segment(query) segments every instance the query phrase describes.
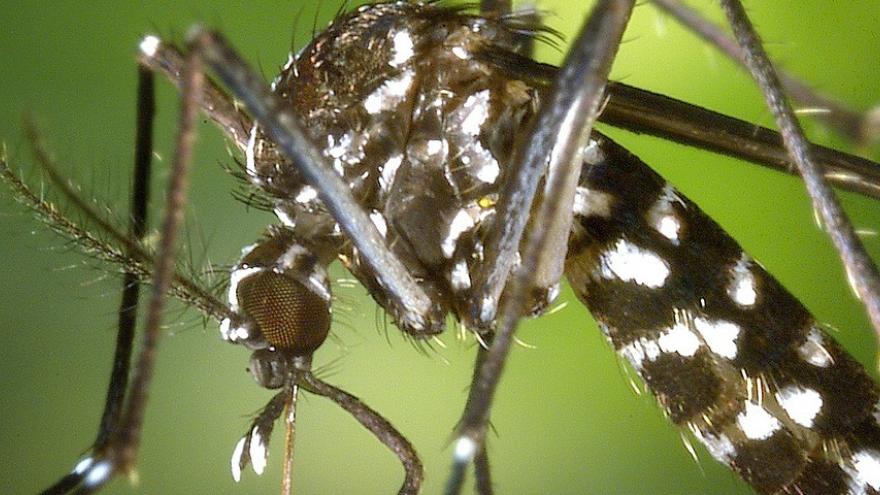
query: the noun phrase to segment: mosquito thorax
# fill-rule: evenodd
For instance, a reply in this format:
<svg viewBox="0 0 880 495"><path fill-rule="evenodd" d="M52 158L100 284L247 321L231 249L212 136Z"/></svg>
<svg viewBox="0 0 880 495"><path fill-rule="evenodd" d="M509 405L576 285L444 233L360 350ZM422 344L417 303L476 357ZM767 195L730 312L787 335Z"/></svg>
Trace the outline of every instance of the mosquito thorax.
<svg viewBox="0 0 880 495"><path fill-rule="evenodd" d="M483 261L483 240L495 216L495 206L516 139L537 111L539 90L522 81L510 79L492 55L511 52L511 40L519 33L538 28L514 18L495 20L462 14L461 9L399 2L365 7L338 19L286 64L273 85L275 91L289 102L333 169L344 179L390 247L436 303L469 326L472 277ZM338 257L367 288L379 304L390 310L376 275L345 240L312 187L304 183L258 126L254 128L246 154L247 172L252 182L272 197L273 208L280 221L297 236L321 245L316 256L322 259ZM442 330L444 316L425 315L431 326ZM536 298L542 307L549 303L548 292Z"/></svg>

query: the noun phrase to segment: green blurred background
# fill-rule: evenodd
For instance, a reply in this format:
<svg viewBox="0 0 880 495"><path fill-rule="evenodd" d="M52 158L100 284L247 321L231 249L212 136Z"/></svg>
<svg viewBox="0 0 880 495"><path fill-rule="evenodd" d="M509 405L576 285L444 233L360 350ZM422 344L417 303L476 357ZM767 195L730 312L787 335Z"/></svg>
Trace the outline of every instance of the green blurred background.
<svg viewBox="0 0 880 495"><path fill-rule="evenodd" d="M126 2L14 2L2 2L0 133L14 165L27 168L33 164L20 126L22 112L33 112L66 173L123 214L134 137L135 49L141 35L151 32L178 39L195 20L219 27L269 79L287 56L294 26L296 47L308 40L313 23L323 27L340 7L335 0L316 9L315 2ZM489 441L498 493L646 494L749 493L749 489L697 447L699 462L695 462L682 444L680 432L666 423L650 395L634 393L630 373L617 361L585 311L565 290L565 309L525 325L518 337L530 346L515 348L493 410L494 430ZM67 471L93 437L101 409L111 353L119 281L72 251L10 200L6 191L0 193L0 295L0 494L34 493ZM279 441L262 478L248 471L239 485L233 483L228 469L230 453L252 414L270 398L245 372L249 352L219 340L215 322L204 327L195 313L171 309L147 416L137 487L118 480L108 493L276 493L281 471ZM613 135L661 172L723 225L820 318L840 330L837 335L865 364L873 361L874 348L866 320L848 288L829 242L817 229L801 186L793 179L654 139L617 132ZM465 400L475 346L446 335L447 348L423 356L406 343L394 328L384 328L361 288L336 288L337 295L354 308L336 311L335 337L315 356L326 377L385 414L416 445L426 465L426 493L438 493L447 472L450 433ZM798 76L861 110L880 101L879 2L853 2L832 9L826 0L747 3L774 57ZM772 121L746 75L648 5L639 6L612 75L617 79L767 125ZM398 462L351 419L319 397L306 396L300 403L295 472L296 493L394 494L402 478ZM231 263L243 245L251 243L272 219L230 199L234 183L218 164L232 162L217 131L202 127L192 184L189 238L199 262ZM172 89L162 81L156 153L168 158L177 109ZM845 196L858 228L876 230L880 224L879 204ZM538 5L555 12L546 22L572 36L584 12L546 2ZM841 147L848 146L811 125L813 139ZM880 255L880 239L867 237L868 249ZM559 61L561 52L541 50L543 60ZM164 179L167 161L160 161L157 184Z"/></svg>

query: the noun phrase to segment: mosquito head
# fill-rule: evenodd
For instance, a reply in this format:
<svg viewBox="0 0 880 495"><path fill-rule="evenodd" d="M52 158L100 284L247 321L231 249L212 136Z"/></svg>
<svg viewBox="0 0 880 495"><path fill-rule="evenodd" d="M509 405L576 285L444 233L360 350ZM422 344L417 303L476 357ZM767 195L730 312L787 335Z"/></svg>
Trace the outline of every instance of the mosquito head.
<svg viewBox="0 0 880 495"><path fill-rule="evenodd" d="M261 242L244 250L243 257L233 270L228 295L230 304L250 320L248 328L224 328L224 337L235 342L240 342L257 349L267 348L287 356L309 356L325 341L330 328L330 291L325 268L307 248L296 242L288 230L277 229Z"/></svg>

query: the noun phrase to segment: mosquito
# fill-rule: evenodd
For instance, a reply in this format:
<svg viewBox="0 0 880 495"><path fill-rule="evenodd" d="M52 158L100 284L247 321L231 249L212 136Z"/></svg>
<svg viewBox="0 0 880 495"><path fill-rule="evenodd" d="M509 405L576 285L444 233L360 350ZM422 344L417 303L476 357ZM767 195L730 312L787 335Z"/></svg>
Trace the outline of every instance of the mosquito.
<svg viewBox="0 0 880 495"><path fill-rule="evenodd" d="M577 374L581 375L582 379L577 381L578 385L564 384L557 385L566 392L560 394L557 392L556 396L564 400L567 405L569 400L576 400L587 399L582 401L583 405L580 409L586 410L592 407L596 407L598 402L607 402L613 405L609 410L605 410L606 418L609 417L621 416L620 409L627 411L625 404L629 403L631 408L633 402L639 405L639 401L632 400L631 394L627 391L625 386L627 381L625 378L621 378L616 366L617 365L611 364L609 369L604 372L580 369L580 371L567 371L562 374ZM462 387L467 381L466 375L468 366L464 364L460 364L457 368L465 368L465 372L461 373L455 379L454 370L455 366L446 367L441 365L439 367L435 361L434 366L428 366L434 370L430 374L430 378L415 380L414 390L411 394L406 395L407 399L406 409L398 415L400 419L393 422L399 425L411 422L405 418L415 417L410 402L418 402L416 399L410 400L408 399L418 396L418 389L424 389L425 383L431 383L431 392L426 401L432 397L440 396L454 398L458 398L454 408L459 408L463 397L461 391ZM547 441L547 455L554 455L557 457L569 457L574 454L561 454L563 445L570 445L577 451L576 460L578 466L591 466L605 465L601 463L609 462L608 457L608 447L603 441L603 446L600 450L598 460L590 462L587 458L587 448L582 447L583 443L579 444L575 443L572 437L576 435L583 435L590 436L590 432L596 428L585 428L583 424L588 420L582 420L583 416L579 416L576 422L570 422L562 426L563 431L566 431L564 438L557 438L551 441ZM511 447L511 450L519 450L525 452L529 452L529 457L534 458L535 456L542 457L540 454L536 454L532 442L539 436L543 442L546 433L543 427L537 429L531 421L528 427L505 426L503 413L504 405L504 395L498 398L502 401L495 407L493 417L493 423L499 432L500 438L496 439L490 439L490 444L498 446L492 452L498 451L497 456L503 460L496 460L496 463L503 464L504 450L508 447L502 447L513 435L509 433L504 433L518 430L523 431L535 431L535 437L531 437L523 440L527 445L520 448ZM198 425L197 430L202 430L202 424L203 416L216 414L212 412L218 408L206 405L207 401L216 399L218 395L228 394L230 383L239 378L242 379L242 389L246 388L249 390L253 388L246 376L241 376L241 367L233 367L237 374L237 378L232 378L232 373L228 374L229 378L221 382L220 389L212 393L205 394L211 398L199 399L191 399L195 404L192 409L198 412L188 416L195 417ZM518 382L522 380L525 384L521 390L505 392L512 397L529 397L535 395L534 384L538 373L546 373L548 356L538 357L523 357L514 359L531 359L540 360L540 366L536 366L532 368L527 368L526 372L521 375L509 375L505 383ZM601 392L602 400L597 400L597 394L590 394L590 397L583 397L587 394L580 394L576 391L583 390L588 386L585 379L582 377L588 376L591 384L595 380L603 379L602 374L609 375L614 378L613 383L617 384L618 390L623 390L622 394L624 398L617 401L612 401L609 397L608 392ZM524 334L523 339L528 341L531 339L541 339L537 345L542 348L560 348L562 352L566 348L574 347L569 343L565 344L560 342L560 335L553 335L553 331L546 328L545 322L546 318L537 323L534 327L540 327L540 333L536 328L533 332ZM562 486L574 486L595 487L596 492L602 492L601 486L597 481L583 482L579 482L572 479L572 473L579 472L583 468L575 467L567 470L563 470L563 466L551 468L548 465L548 469L554 469L555 474L549 476L564 485ZM186 457L195 459L208 453L217 452L217 456L213 465L220 470L225 470L229 440L208 446L199 445L199 452ZM576 311L572 317L574 321L563 323L568 328L562 331L570 333L567 335L576 335L577 341L581 343L590 342L597 345L599 339L590 339L583 337L589 331L580 329L586 325L584 315L582 311ZM445 436L447 425L453 424L455 418L455 414L451 413L448 418L439 418L435 407L431 407L426 415L431 416L431 420L427 442L435 442L434 445L438 445L437 439L437 430L442 428ZM404 365L398 369L403 371L397 373L387 370L388 362L398 360L401 353L401 349L395 349L393 353L389 352L385 353L388 357L378 372L382 375L399 377L412 372L412 366L418 366L425 367L426 360L422 358L416 358L416 365ZM170 361L173 360L179 363L183 361L191 361L198 358L204 350L193 351L184 353L181 350L182 356L176 356L172 358L169 353L175 352L172 348L180 346L176 341L192 337L185 333L177 339L169 340L163 351L163 356ZM53 447L51 450L59 450L64 447L69 448L70 452L63 456L59 456L59 465L68 466L71 457L76 455L78 449L82 447L81 443L82 439L80 437L76 439L68 441L61 441L53 437L51 444ZM532 417L538 418L542 418L543 422L549 425L565 419L566 418L559 418L550 411L557 410L568 410L573 407L569 405L565 406L552 407L542 399L542 403L536 407L537 411ZM200 482L204 481L201 476L193 478L192 474L193 470L188 465L184 471L188 474L182 474L179 478L173 479L172 483L176 483L173 488L166 489L163 491L176 491L183 492L195 490L186 490L186 483L200 483L191 486L196 486L203 487ZM221 362L241 362L241 353L230 352L227 356L224 361L216 361L212 358L206 361L206 365L210 370L210 375L215 375L221 372L220 368L227 368L226 364L218 365ZM609 476L609 470L597 469L596 471L603 473L603 477L613 478L609 481L613 483L609 489L603 491L618 491L622 490L630 492L638 492L638 490L643 489L643 484L638 484L638 489L624 490L621 486L622 479L627 476L623 474L615 476ZM159 413L149 413L161 418L174 418L175 426L181 420L179 412L183 407L178 404L173 404L170 410ZM302 473L303 478L312 470L306 464L311 456L301 453L308 447L302 447L297 460L298 466L298 473ZM695 477L700 478L699 468L691 461L683 449L677 448L682 454L683 463L680 469L686 471L688 470L696 472ZM644 449L644 446L641 450L646 450L648 455L645 461L638 463L629 460L633 465L638 466L653 464L657 463L656 455L654 455L659 449ZM374 468L373 463L378 462L383 455L388 456L378 449L373 454L363 456L370 461L367 472L373 472ZM653 407L650 400L645 400L643 404L646 416L655 416L654 421L659 422L659 415ZM240 429L247 424L246 419L241 419L238 424L234 425L233 432L226 435L226 439L235 439L238 434L240 434ZM360 487L364 487L364 482L373 476L361 473L354 475L356 481L350 486ZM239 399L240 395L236 394L237 402L247 404L259 404L264 398L253 398L261 395L254 393L251 399ZM667 434L667 446L670 443L678 443L676 431L664 426ZM513 399L507 399L517 403L512 411L522 416L527 405L521 403L524 401ZM438 466L432 470L428 462L429 472L442 473L447 459L445 457L435 465ZM511 486L516 487L518 492L521 487L527 487L523 481L517 478L510 478L511 481L506 482ZM60 323L56 325L45 325L45 328L51 328L53 337L55 328L67 328L69 325L70 318L64 318L65 324ZM241 411L241 405L233 405L231 406L224 406L221 410L225 411L232 410L240 411L244 414L250 412L252 409ZM83 423L83 429L92 428L93 417L97 414L93 411ZM395 398L389 400L392 402L400 400L399 394L401 393L398 382L393 383ZM592 360L589 358L584 358L586 351L582 352L577 352L575 357L568 357L569 360ZM783 228L787 230L796 226L801 221L793 221L789 220L784 222ZM812 239L821 239L815 233L813 228L808 225L806 232L799 235L808 236L816 235ZM191 377L197 376L192 373L182 373L176 370L173 374L175 380L180 380L180 376L185 375ZM832 299L832 306L835 306L847 300L843 295L839 297ZM835 323L842 328L856 328L863 323L848 325L835 321ZM100 390L96 390L94 394L89 394L85 391L82 391L82 397L100 397ZM52 471L51 476L58 470L50 470L44 463L39 466L39 472ZM779 272L766 261L768 254L760 254L759 258L765 261L778 276ZM369 397L368 392L362 392L358 386L352 385L351 390L357 390L359 394L365 397ZM187 438L200 438L205 432L197 432L187 435ZM638 151L646 161L654 165L656 161L646 156L644 152ZM17 459L23 456L17 449L20 447L19 442L15 442L14 448L16 449L15 455ZM309 427L302 424L300 430L301 434L300 438L304 443L303 436ZM200 337L194 340L198 341L200 347L204 347L206 341L211 340ZM86 378L77 381L77 391L80 391L79 387L85 387ZM74 340L79 341L85 338L81 332L71 332L76 334ZM393 465L393 460L389 465L395 470L393 474L389 474L386 478L397 476L397 467ZM444 382L455 382L450 384L448 389L441 393L439 387L442 385L448 385ZM367 352L369 359L366 361L376 361L376 354L371 352ZM388 491L388 485L380 483L377 491ZM51 445L47 442L30 441L29 443L39 446L46 445ZM361 446L347 452L365 452L362 449L370 447ZM518 464L514 463L511 471L522 471L524 464L519 464L520 468L514 467ZM65 390L64 395L69 398L70 394L70 385L68 381ZM702 468L711 470L714 467L708 462L704 462ZM199 380L195 379L197 389L208 380ZM333 479L338 482L338 477L342 473L337 473L338 469L334 469ZM97 384L95 388L99 388L103 382L99 377L93 381ZM253 234L242 241L237 242L239 245L252 240ZM338 434L333 434L334 442L346 435ZM346 361L345 372L350 368L356 366ZM565 359L554 354L551 360L556 361ZM589 424L602 424L604 420L592 420ZM387 389L389 385L387 380L376 388L383 387ZM143 477L143 483L148 483L149 478L144 471ZM222 419L224 426L228 426L229 421L227 416ZM527 465L532 465L534 460L519 461ZM13 421L8 423L5 419L3 423L19 425L23 423ZM697 193L687 190L686 193L694 198ZM834 319L825 318L820 312L820 319L825 320L834 321ZM310 407L319 407L318 401L312 401L315 405L309 404ZM279 32L287 34L285 30L287 26L283 25ZM826 261L825 263L820 262L818 264L833 265L833 261ZM204 471L206 478L211 471L207 467ZM385 412L379 404L374 403L378 410ZM803 258L808 258L813 259L814 255L802 255ZM120 160L127 159L127 155L120 154ZM72 346L58 346L66 351ZM632 431L630 430L627 435L631 443ZM360 375L363 368L357 368L358 372L353 374ZM326 426L316 427L316 430L325 430ZM818 279L824 283L827 277L823 276ZM658 475L657 478L668 478L668 475ZM625 444L626 440L621 439L616 443ZM162 471L170 473L174 472L173 466L167 471ZM232 255L225 259L231 259L235 257L234 250ZM197 393L189 390L186 394L191 395ZM19 392L7 394L11 396L19 395ZM418 445L424 445L424 442L414 441ZM30 458L46 458L41 455L39 456L34 456ZM500 485L499 488L504 486L504 481L499 481ZM630 423L627 422L623 428L629 428ZM327 481L323 479L324 483L318 486L326 486ZM845 293L845 289L840 289L838 293ZM505 479L503 474L499 473L501 480ZM161 390L164 385L157 385L157 388ZM738 208L736 214L731 216L738 216L740 208ZM803 219L808 219L809 215L807 212ZM178 437L175 443L179 444L181 439ZM531 491L525 488L522 488L522 492ZM447 356L449 360L455 362L455 359ZM345 455L341 454L337 458L345 458ZM658 488L657 492L663 492L663 488ZM803 268L799 263L798 270L803 270ZM776 185L773 187L786 187L784 185ZM97 336L101 338L107 337L103 334ZM813 285L804 281L803 285ZM207 415L203 412L207 410L211 411ZM226 478L218 474L216 478ZM722 475L722 477L730 478L730 475ZM866 63L857 65L866 66L870 64ZM591 430L583 433L578 430ZM234 39L239 39L231 34L229 35ZM798 235L792 234L792 237L799 238ZM607 358L609 363L613 362L611 358ZM756 110L756 114L760 114L761 110ZM772 247L767 250L772 251L776 247ZM86 318L82 321L94 321ZM148 467L150 461L144 461ZM316 466L314 472L320 472ZM546 482L540 485L546 488ZM41 452L45 451L46 447L42 447ZM589 385L591 387L598 387L598 385ZM709 482L711 486L715 486L713 482ZM285 46L283 40L280 46ZM797 190L795 185L791 190ZM140 488L145 488L149 485L144 485ZM444 351L444 356L448 352L453 351ZM768 180L762 176L761 180ZM176 393L175 400L179 400ZM324 431L338 431L334 429ZM90 330L94 333L100 333L93 330ZM321 422L327 419L322 417ZM436 479L442 476L435 475ZM33 490L33 485L30 485L30 489ZM814 307L813 303L807 305ZM102 362L100 358L95 361ZM227 184L224 189L229 189ZM659 479L658 483L665 480ZM37 486L45 485L44 482ZM754 252L755 248L749 248ZM524 416L529 417L528 412ZM4 418L10 417L4 414ZM680 484L678 490L682 490ZM670 487L669 492L674 491ZM77 160L78 163L84 160ZM745 209L748 205L742 206ZM51 262L50 265L58 262ZM573 326L577 331L572 330ZM371 491L365 488L364 491ZM112 311L108 309L104 312ZM3 321L8 321L5 317ZM218 348L222 348L218 343ZM431 364L429 359L427 364ZM546 396L542 392L542 397ZM210 435L212 439L215 435ZM368 438L366 443L370 443ZM422 451L427 450L422 447ZM707 483L704 479L702 483ZM663 487L659 483L657 486ZM635 414L633 413L623 413L626 414ZM665 154L665 151L659 154ZM752 222L746 222L748 225ZM747 242L740 239L741 242ZM550 316L551 319L556 316ZM29 346L20 346L23 348ZM237 359L240 361L231 361ZM67 377L71 374L65 374ZM444 425L439 428L438 425ZM70 429L68 426L64 429ZM561 489L555 491L564 491ZM671 25L669 29L673 29ZM570 307L567 311L571 311ZM547 351L549 355L551 351ZM183 443L187 443L185 439ZM779 182L784 183L784 180ZM543 354L544 351L539 351Z"/></svg>

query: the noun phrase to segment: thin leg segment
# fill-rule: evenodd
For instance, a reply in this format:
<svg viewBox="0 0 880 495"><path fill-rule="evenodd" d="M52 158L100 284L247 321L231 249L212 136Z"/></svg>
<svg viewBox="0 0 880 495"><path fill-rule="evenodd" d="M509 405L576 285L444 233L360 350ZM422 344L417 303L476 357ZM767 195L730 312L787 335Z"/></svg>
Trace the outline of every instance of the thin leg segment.
<svg viewBox="0 0 880 495"><path fill-rule="evenodd" d="M786 147L800 170L813 204L840 255L852 286L865 306L876 333L880 339L880 274L868 255L836 197L824 179L821 168L813 160L810 148L791 107L784 95L781 86L772 66L741 4L735 0L722 0L722 5L745 56L749 68L762 91L780 129Z"/></svg>
<svg viewBox="0 0 880 495"><path fill-rule="evenodd" d="M487 323L495 313L494 302L498 300L513 264L540 179L548 162L551 168L548 191L560 191L568 176L564 171L579 159L598 111L610 67L634 5L632 1L606 1L597 5L584 25L560 73L551 99L545 103L537 117L531 138L517 159L512 180L505 185L497 217L511 219L493 231L486 245L486 272L480 280L483 295L474 305L481 320ZM558 211L571 205L561 205L561 197L549 196L542 205L536 225L547 225L547 229L535 228L526 247L523 262L503 306L497 335L469 393L466 409L460 422L452 475L446 490L448 494L460 493L464 468L482 447L490 407L522 309L522 303L533 284L532 269L541 265L540 248L544 240L555 232L553 224L565 218ZM562 167L564 172L553 173L553 167Z"/></svg>
<svg viewBox="0 0 880 495"><path fill-rule="evenodd" d="M876 130L876 122L872 122L870 114L862 114L847 107L843 104L819 94L806 84L781 69L777 69L778 76L787 93L793 98L810 108L826 109L828 113L820 113L815 117L856 142L864 144L877 139ZM731 39L716 25L683 3L677 0L651 0L656 6L674 17L685 26L726 55L744 66L747 64L745 55L735 40Z"/></svg>
<svg viewBox="0 0 880 495"><path fill-rule="evenodd" d="M104 457L111 438L118 427L125 402L136 324L140 291L140 281L138 275L126 269L123 275L122 295L118 316L117 336L113 362L104 408L97 435L88 457L78 463L79 467L43 492L48 494L67 493L81 484L93 472L92 467ZM147 213L150 189L151 163L153 144L153 123L155 111L154 73L141 67L138 71L138 87L137 132L135 151L135 170L131 197L129 234L134 241L141 241L147 232Z"/></svg>

